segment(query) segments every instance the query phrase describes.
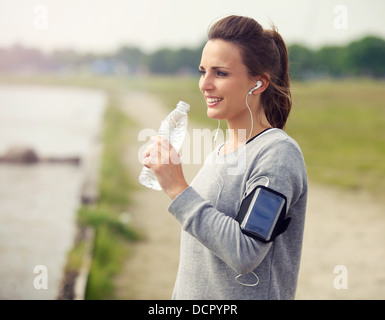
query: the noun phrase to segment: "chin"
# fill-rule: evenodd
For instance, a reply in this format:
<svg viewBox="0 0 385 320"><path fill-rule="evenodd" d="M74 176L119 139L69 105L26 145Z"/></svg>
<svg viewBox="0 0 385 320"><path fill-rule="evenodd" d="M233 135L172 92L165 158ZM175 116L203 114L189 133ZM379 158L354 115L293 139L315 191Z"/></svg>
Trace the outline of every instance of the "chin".
<svg viewBox="0 0 385 320"><path fill-rule="evenodd" d="M214 112L212 112L212 110L208 109L207 112L208 119L209 118L213 120L224 120L223 116L222 118L218 113Z"/></svg>

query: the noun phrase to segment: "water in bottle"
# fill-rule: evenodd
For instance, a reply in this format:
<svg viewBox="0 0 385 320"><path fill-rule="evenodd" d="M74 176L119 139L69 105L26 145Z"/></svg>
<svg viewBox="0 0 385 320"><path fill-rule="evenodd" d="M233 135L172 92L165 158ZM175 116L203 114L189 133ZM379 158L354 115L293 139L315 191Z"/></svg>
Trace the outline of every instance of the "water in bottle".
<svg viewBox="0 0 385 320"><path fill-rule="evenodd" d="M174 149L179 152L185 137L187 130L187 123L188 121L187 114L190 109L190 105L185 102L181 101L177 104L175 109L170 113L162 123L158 131L158 135L162 136L167 138ZM162 190L152 170L144 166L139 177L139 182L143 185L149 188L156 190Z"/></svg>

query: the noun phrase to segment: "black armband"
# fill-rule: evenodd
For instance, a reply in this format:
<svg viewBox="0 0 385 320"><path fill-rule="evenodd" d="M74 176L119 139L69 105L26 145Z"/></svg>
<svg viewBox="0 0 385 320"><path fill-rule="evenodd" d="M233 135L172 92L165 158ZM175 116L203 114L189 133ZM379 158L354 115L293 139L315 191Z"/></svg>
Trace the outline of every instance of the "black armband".
<svg viewBox="0 0 385 320"><path fill-rule="evenodd" d="M291 218L286 218L286 208L287 198L282 194L274 190L264 186L259 185L242 201L239 212L236 218L240 225L242 232L256 239L266 243L274 240L279 235L286 231L290 222Z"/></svg>

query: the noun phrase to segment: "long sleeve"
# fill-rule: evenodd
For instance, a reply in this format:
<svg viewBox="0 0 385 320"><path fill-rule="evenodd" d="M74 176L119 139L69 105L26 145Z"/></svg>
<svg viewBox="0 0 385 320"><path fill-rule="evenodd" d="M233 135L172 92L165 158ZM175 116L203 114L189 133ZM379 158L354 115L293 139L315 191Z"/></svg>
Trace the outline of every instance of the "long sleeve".
<svg viewBox="0 0 385 320"><path fill-rule="evenodd" d="M296 142L281 130L274 130L253 141L244 149L245 153L235 153L236 157L229 157L219 164L214 161L206 163L194 179L191 185L175 198L168 208L170 213L180 222L182 228L181 251L181 258L173 297L177 299L202 299L219 297L223 299L292 299L295 293L301 253L307 194L307 178L305 166L301 151ZM272 242L264 243L243 233L238 222L235 220L242 201L257 184L265 185L268 180L269 187L285 195L287 199L287 214L291 219L289 228ZM251 271L258 275L259 283L257 287L243 287L233 279L239 274L247 274Z"/></svg>
<svg viewBox="0 0 385 320"><path fill-rule="evenodd" d="M272 244L265 244L246 235L241 231L239 224L235 219L215 209L210 201L206 200L191 187L178 196L168 209L181 224L183 229L194 237L237 272L241 274L247 273L255 269L261 262L270 248ZM264 184L265 180L260 177L267 177L271 188L284 194L288 200L288 207L299 198L302 192L303 178L297 169L298 163L301 159L301 155L298 149L285 141L276 142L273 148L265 148L254 161L246 180L246 190L255 183ZM234 202L239 202L243 199L234 198L229 195L220 199L225 202L227 207ZM238 179L233 177L227 177L231 186L233 180Z"/></svg>
<svg viewBox="0 0 385 320"><path fill-rule="evenodd" d="M169 207L169 210L181 224L183 229L200 241L206 247L226 263L239 274L245 274L256 268L263 259L268 251L271 245L260 242L242 233L238 222L234 219L216 210L212 205L210 201L203 199L191 186L176 198Z"/></svg>

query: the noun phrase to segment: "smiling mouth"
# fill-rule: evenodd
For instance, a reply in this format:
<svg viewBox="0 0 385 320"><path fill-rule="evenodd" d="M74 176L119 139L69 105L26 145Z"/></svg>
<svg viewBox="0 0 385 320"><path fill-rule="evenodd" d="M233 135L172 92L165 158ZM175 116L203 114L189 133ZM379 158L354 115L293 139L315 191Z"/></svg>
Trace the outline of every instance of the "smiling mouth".
<svg viewBox="0 0 385 320"><path fill-rule="evenodd" d="M223 99L224 98L222 98L206 97L206 99L207 103L212 104L221 102Z"/></svg>

